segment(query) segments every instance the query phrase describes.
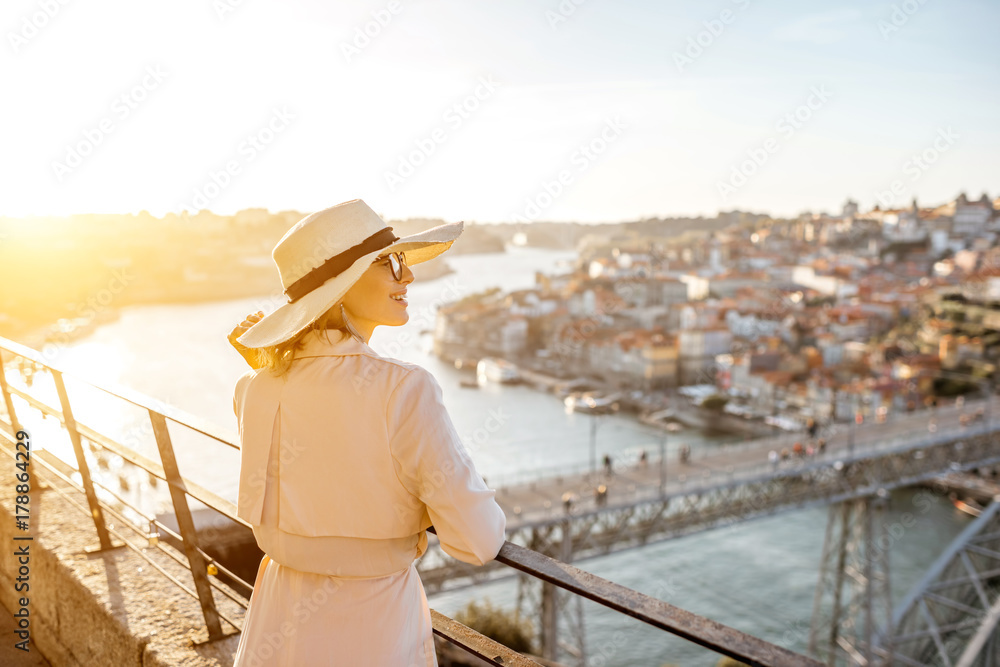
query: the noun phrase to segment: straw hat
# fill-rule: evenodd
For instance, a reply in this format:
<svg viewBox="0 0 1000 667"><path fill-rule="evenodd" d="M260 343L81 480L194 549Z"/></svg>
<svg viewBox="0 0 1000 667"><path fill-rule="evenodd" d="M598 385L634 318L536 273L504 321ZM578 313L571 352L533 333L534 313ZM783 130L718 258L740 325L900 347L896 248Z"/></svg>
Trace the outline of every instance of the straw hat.
<svg viewBox="0 0 1000 667"><path fill-rule="evenodd" d="M277 345L290 339L307 328L324 313L336 304L378 256L394 252L405 252L407 264L412 265L432 259L448 249L463 230L463 223L447 223L404 238L397 237L389 226L362 200L356 199L311 214L289 229L272 251L272 257L277 267L283 290L289 301L262 319L239 338L238 342L249 348L259 348Z"/></svg>

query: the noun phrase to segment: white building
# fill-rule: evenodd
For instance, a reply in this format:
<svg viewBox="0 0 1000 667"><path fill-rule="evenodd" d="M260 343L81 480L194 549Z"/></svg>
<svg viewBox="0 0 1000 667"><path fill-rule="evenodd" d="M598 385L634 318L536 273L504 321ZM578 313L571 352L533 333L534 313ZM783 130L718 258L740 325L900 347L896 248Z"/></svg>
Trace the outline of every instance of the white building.
<svg viewBox="0 0 1000 667"><path fill-rule="evenodd" d="M964 193L961 193L955 203L955 210L952 231L955 236L976 236L984 233L994 213L993 205L984 192L979 201L969 201Z"/></svg>

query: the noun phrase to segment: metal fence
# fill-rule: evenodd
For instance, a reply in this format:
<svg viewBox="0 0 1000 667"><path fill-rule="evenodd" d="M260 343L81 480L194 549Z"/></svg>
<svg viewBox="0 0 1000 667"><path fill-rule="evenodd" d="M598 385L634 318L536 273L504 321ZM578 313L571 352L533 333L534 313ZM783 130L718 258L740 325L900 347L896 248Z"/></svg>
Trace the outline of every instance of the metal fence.
<svg viewBox="0 0 1000 667"><path fill-rule="evenodd" d="M221 594L246 611L252 585L219 563L200 547L189 501L193 499L250 530L251 526L236 516L236 505L180 474L167 422L202 434L225 447L238 450L239 446L214 426L198 418L127 388L104 386L73 377L78 382L145 410L156 442L158 462L77 421L64 380L64 371L46 362L38 352L0 336L0 391L3 395L6 419L0 421L0 446L9 456L16 456L17 443L27 437L18 410L30 409L60 421L72 444L76 467L65 468L32 455L29 466L42 465L51 488L93 520L101 551L127 546L182 590L199 601L210 641L224 637L223 622L241 631L241 621L219 611L215 595ZM750 665L782 667L820 665L816 661L620 585L511 542L506 542L495 560L525 574ZM83 445L84 439L92 447L111 452L167 484L178 529L174 530L121 497L115 490L93 479ZM494 665L538 665L533 661L437 612L432 612L434 633ZM14 386L6 375L25 364L52 376L60 406L47 405L25 386ZM141 541L163 553L190 571L192 587L166 570L145 553ZM161 532L182 545L183 554L157 540ZM109 525L106 517L114 518L116 528ZM217 580L222 573L231 584ZM140 517L144 525L137 525L134 517ZM24 403L15 407L15 397Z"/></svg>

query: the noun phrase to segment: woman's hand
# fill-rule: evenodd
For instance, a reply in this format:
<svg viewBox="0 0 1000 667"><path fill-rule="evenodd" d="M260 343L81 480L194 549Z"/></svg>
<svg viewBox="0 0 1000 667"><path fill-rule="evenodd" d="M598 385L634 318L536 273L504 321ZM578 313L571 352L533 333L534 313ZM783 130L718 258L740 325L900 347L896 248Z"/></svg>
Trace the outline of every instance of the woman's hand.
<svg viewBox="0 0 1000 667"><path fill-rule="evenodd" d="M263 318L263 311L258 311L257 313L251 314L232 330L227 337L230 343L252 368L256 369L260 367L253 350L239 343L237 339Z"/></svg>

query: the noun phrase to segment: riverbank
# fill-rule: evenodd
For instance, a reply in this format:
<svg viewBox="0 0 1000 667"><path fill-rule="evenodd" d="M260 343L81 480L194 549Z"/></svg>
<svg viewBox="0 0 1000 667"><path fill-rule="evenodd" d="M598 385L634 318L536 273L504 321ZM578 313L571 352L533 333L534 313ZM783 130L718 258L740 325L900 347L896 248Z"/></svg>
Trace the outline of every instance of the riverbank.
<svg viewBox="0 0 1000 667"><path fill-rule="evenodd" d="M637 420L645 425L671 433L676 433L684 428L726 434L735 434L756 438L775 434L778 429L761 423L698 407L674 391L647 392L639 390L624 390L600 379L588 376L572 376L548 365L534 367L503 360L516 367L521 382L537 390L552 394L562 399L585 393L595 397L595 412L613 411L634 415ZM455 360L458 368L475 368L473 357ZM599 403L612 398L613 402L606 410ZM588 413L585 404L576 411ZM482 357L490 356L483 352Z"/></svg>
<svg viewBox="0 0 1000 667"><path fill-rule="evenodd" d="M119 319L121 309L133 306L158 305L192 305L252 298L281 297L281 287L275 268L269 265L245 270L236 275L221 274L217 275L187 274L185 280L173 281L153 281L133 279L117 294L109 289L100 290L74 304L47 308L40 307L15 315L8 313L0 313L0 335L40 351L47 344L66 345L91 334L97 327L112 323ZM411 268L416 280L429 281L454 273L452 267L440 257Z"/></svg>

